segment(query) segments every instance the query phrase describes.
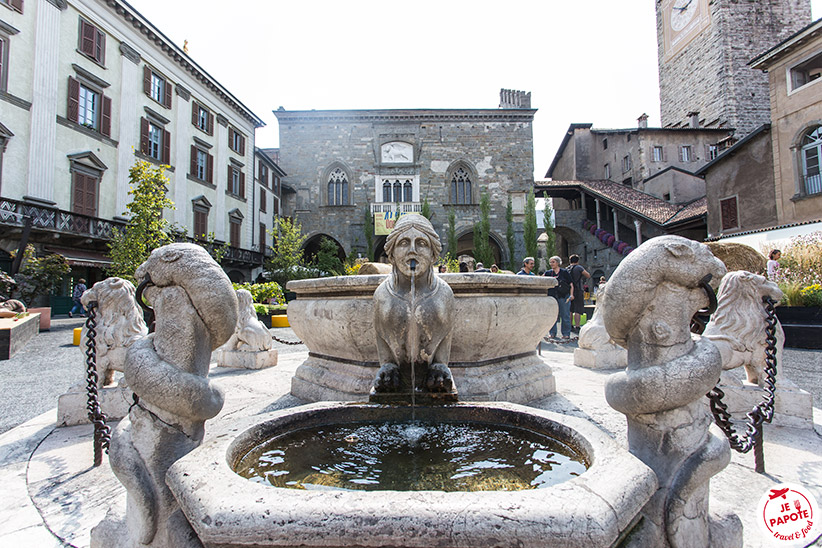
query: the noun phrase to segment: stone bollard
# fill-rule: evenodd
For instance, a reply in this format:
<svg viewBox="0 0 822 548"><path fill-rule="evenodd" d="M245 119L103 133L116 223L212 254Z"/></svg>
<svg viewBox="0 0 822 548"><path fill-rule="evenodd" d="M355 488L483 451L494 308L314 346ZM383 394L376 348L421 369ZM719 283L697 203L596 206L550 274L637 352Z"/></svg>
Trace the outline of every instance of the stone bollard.
<svg viewBox="0 0 822 548"><path fill-rule="evenodd" d="M655 471L660 488L642 510L644 520L639 531L628 539L629 546L681 547L736 547L742 545L742 527L737 515L711 517L708 506L710 479L730 462L730 447L724 435L714 425L704 396L718 381L722 367L720 352L709 339L690 335L690 318L709 301L701 282L709 275L714 288L726 271L725 266L703 244L676 236L664 236L648 240L623 260L609 281L606 301L598 311L611 338L628 351L626 370L612 376L606 384L606 398L609 404L627 417L629 451Z"/></svg>
<svg viewBox="0 0 822 548"><path fill-rule="evenodd" d="M173 244L154 250L148 260L137 269L136 277L147 283L144 294L155 310L155 332L133 343L126 356L124 371L126 381L139 399L114 431L109 460L114 474L127 490L125 517L114 508L91 532L91 547L119 547L192 548L202 546L165 482L166 472L173 463L203 442L205 420L216 416L222 408L224 396L207 378L212 350L226 342L234 331L237 320L237 299L229 278L202 247L191 244Z"/></svg>

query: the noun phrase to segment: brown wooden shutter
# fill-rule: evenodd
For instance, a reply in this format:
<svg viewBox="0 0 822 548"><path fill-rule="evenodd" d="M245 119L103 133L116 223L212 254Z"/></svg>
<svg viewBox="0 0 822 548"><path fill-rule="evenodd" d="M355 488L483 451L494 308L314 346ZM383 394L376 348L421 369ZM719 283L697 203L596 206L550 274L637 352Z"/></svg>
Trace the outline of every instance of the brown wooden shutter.
<svg viewBox="0 0 822 548"><path fill-rule="evenodd" d="M197 148L193 145L191 145L190 150L190 174L195 177L197 177Z"/></svg>
<svg viewBox="0 0 822 548"><path fill-rule="evenodd" d="M212 183L213 183L213 156L209 154L207 154L207 182Z"/></svg>
<svg viewBox="0 0 822 548"><path fill-rule="evenodd" d="M102 107L101 126L100 130L103 135L110 137L111 135L111 108L112 102L110 98L102 95Z"/></svg>
<svg viewBox="0 0 822 548"><path fill-rule="evenodd" d="M11 0L10 4L12 8L13 8L21 13L23 13L23 0Z"/></svg>
<svg viewBox="0 0 822 548"><path fill-rule="evenodd" d="M239 152L241 155L245 155L245 137L241 135L240 138L240 148Z"/></svg>
<svg viewBox="0 0 822 548"><path fill-rule="evenodd" d="M720 200L720 208L722 229L725 230L735 228L739 226L737 204L737 197L725 198L727 199Z"/></svg>
<svg viewBox="0 0 822 548"><path fill-rule="evenodd" d="M230 149L234 150L234 129L231 127L229 127L228 136L228 145Z"/></svg>
<svg viewBox="0 0 822 548"><path fill-rule="evenodd" d="M163 129L163 139L162 162L167 165L170 165L170 147L171 143L170 134L167 130Z"/></svg>
<svg viewBox="0 0 822 548"><path fill-rule="evenodd" d="M147 65L144 65L144 92L147 96L151 97L151 76L152 72Z"/></svg>
<svg viewBox="0 0 822 548"><path fill-rule="evenodd" d="M213 135L213 131L214 115L210 112L208 112L207 123L207 132L209 135Z"/></svg>
<svg viewBox="0 0 822 548"><path fill-rule="evenodd" d="M75 79L69 76L68 91L68 109L67 116L70 121L78 122L79 114L79 82Z"/></svg>
<svg viewBox="0 0 822 548"><path fill-rule="evenodd" d="M199 106L196 102L192 101L192 124L196 126L198 126L198 122Z"/></svg>
<svg viewBox="0 0 822 548"><path fill-rule="evenodd" d="M141 117L141 122L140 151L144 154L148 154L149 150L149 122L145 117Z"/></svg>
<svg viewBox="0 0 822 548"><path fill-rule="evenodd" d="M94 27L95 35L95 45L99 44L99 51L95 47L95 53L94 58L101 64L105 65L105 51L106 35L101 31L95 28Z"/></svg>
<svg viewBox="0 0 822 548"><path fill-rule="evenodd" d="M164 85L164 96L163 105L167 108L171 108L172 104L172 86L170 80L165 80Z"/></svg>
<svg viewBox="0 0 822 548"><path fill-rule="evenodd" d="M228 191L232 193L233 193L233 169L231 165L227 165L227 179L226 186Z"/></svg>
<svg viewBox="0 0 822 548"><path fill-rule="evenodd" d="M82 19L80 21L80 51L85 54L94 58L96 58L96 39L97 31L94 26L93 26Z"/></svg>
<svg viewBox="0 0 822 548"><path fill-rule="evenodd" d="M239 173L239 196L243 198L245 198L245 174L242 170Z"/></svg>
<svg viewBox="0 0 822 548"><path fill-rule="evenodd" d="M264 213L266 212L267 208L267 196L266 192L264 188L260 188L260 211Z"/></svg>

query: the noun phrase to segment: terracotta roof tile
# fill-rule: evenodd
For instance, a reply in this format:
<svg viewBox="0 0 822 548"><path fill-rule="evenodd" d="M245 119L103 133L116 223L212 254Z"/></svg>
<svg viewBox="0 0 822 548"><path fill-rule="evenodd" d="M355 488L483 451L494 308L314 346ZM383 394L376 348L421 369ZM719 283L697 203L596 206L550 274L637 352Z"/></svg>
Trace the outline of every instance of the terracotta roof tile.
<svg viewBox="0 0 822 548"><path fill-rule="evenodd" d="M632 212L662 226L681 222L699 217L707 213L707 201L705 197L683 205L672 204L666 201L624 185L606 180L566 181L544 180L537 180L534 187L552 188L583 188L589 193L607 200L624 209Z"/></svg>

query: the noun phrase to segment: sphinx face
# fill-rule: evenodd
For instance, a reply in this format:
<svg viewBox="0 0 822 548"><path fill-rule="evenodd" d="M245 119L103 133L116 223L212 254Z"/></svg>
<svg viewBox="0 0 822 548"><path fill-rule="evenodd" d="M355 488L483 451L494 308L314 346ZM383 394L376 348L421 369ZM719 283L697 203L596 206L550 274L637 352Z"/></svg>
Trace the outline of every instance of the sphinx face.
<svg viewBox="0 0 822 548"><path fill-rule="evenodd" d="M408 229L400 236L395 244L392 255L392 262L397 270L406 277L411 278L412 272L421 273L427 272L432 268L434 261L434 254L429 238L422 232L413 227Z"/></svg>

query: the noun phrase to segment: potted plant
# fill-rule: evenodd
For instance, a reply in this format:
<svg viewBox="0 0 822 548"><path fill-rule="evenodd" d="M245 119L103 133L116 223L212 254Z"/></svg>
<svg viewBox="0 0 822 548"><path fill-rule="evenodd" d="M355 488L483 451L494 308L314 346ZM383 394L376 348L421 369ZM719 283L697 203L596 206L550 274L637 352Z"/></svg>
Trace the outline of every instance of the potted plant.
<svg viewBox="0 0 822 548"><path fill-rule="evenodd" d="M775 279L784 295L781 304L776 310L776 314L783 326L786 338L786 346L802 348L822 348L822 230L807 235L794 237L783 249Z"/></svg>
<svg viewBox="0 0 822 548"><path fill-rule="evenodd" d="M33 245L28 245L25 250L20 269L15 278L17 285L15 292L15 297L22 301L30 312L35 313L40 312L40 331L50 329L51 308L49 306L36 308L32 308L33 305L42 300L59 285L63 277L70 272L70 267L64 256L57 254L52 254L37 258Z"/></svg>

